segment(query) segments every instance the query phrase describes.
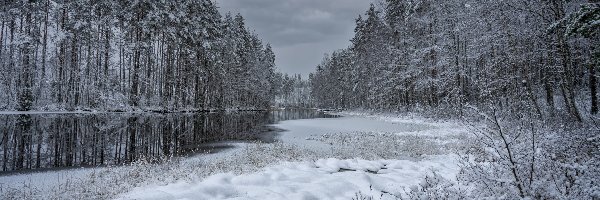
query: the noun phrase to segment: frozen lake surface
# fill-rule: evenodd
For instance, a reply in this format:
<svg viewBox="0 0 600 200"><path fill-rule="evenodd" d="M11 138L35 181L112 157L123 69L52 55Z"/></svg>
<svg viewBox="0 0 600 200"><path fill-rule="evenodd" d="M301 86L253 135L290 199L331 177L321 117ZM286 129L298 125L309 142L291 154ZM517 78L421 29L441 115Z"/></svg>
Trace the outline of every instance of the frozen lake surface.
<svg viewBox="0 0 600 200"><path fill-rule="evenodd" d="M364 132L393 133L404 133L428 130L434 127L429 125L409 122L391 122L378 119L353 116L347 116L347 117L324 119L308 119L283 121L273 126L286 130L280 134L278 138L285 143L288 143L315 149L328 150L331 146L315 140L313 139L316 138L321 137L326 134Z"/></svg>

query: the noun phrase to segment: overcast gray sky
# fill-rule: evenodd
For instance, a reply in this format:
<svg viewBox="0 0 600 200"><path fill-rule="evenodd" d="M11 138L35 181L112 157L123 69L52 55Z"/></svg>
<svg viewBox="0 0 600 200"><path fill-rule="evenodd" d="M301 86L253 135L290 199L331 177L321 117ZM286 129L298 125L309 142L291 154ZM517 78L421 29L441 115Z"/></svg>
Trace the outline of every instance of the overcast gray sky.
<svg viewBox="0 0 600 200"><path fill-rule="evenodd" d="M276 64L280 71L291 74L300 73L305 77L315 69L316 65L320 63L325 53L329 53L335 50L344 48L350 45L349 41L352 37L355 24L355 18L367 10L372 0L216 0L217 4L223 14L227 12L241 13L244 17L249 28L255 31L265 42L271 44L276 54Z"/></svg>

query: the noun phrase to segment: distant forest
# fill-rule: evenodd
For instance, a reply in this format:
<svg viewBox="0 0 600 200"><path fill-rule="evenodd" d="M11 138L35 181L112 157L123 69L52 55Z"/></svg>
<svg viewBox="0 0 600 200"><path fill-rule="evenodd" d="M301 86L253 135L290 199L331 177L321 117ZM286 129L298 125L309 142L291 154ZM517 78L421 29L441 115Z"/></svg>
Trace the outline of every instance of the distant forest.
<svg viewBox="0 0 600 200"><path fill-rule="evenodd" d="M500 1L446 0L442 1L424 0L387 0L379 6L372 5L365 14L356 19L355 35L350 47L334 52L325 58L311 77L313 101L320 107L350 109L360 108L390 110L413 110L434 108L452 112L446 114L457 114L467 107L484 107L490 103L502 109L512 109L519 112L533 112L538 115L564 113L570 119L581 121L585 113L598 113L598 73L600 62L600 5L591 1L538 0L530 1L514 0Z"/></svg>
<svg viewBox="0 0 600 200"><path fill-rule="evenodd" d="M256 34L246 27L242 15L220 14L215 3L209 0L137 0L133 1L111 0L94 1L90 0L63 1L53 0L29 1L2 1L0 11L0 110L44 110L57 111L70 110L129 111L135 110L190 111L221 109L266 109L275 104L275 96L285 100L292 90L283 86L295 80L284 74L275 72L275 56L270 45L263 43Z"/></svg>

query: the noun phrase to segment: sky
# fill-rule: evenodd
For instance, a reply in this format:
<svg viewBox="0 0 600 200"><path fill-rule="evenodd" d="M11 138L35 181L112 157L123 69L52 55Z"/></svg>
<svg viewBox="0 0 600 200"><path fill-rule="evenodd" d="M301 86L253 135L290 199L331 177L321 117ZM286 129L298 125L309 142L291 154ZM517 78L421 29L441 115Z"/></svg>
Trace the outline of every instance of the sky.
<svg viewBox="0 0 600 200"><path fill-rule="evenodd" d="M247 26L258 34L264 43L271 43L276 56L276 64L279 71L290 74L300 74L304 77L311 73L322 60L325 53L331 53L332 51L348 47L353 36L356 18L367 10L372 0L216 0L217 5L222 13L241 13L246 20Z"/></svg>

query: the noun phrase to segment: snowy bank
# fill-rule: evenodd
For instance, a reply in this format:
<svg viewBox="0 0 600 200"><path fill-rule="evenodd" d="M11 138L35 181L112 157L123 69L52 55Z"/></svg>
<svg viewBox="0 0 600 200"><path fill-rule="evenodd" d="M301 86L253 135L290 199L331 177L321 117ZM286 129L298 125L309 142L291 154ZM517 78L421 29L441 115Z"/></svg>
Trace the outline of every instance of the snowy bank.
<svg viewBox="0 0 600 200"><path fill-rule="evenodd" d="M465 128L453 123L427 123L422 120L411 120L402 118L351 116L347 117L326 119L311 119L284 121L273 126L285 130L277 137L283 144L290 145L304 157L296 162L279 162L279 164L269 164L255 172L247 173L220 173L206 178L179 182L167 185L157 184L136 189L128 193L120 195L118 199L344 199L376 197L376 199L394 199L407 197L410 191L418 190L427 176L431 176L434 172L449 181L455 180L460 168L458 164L459 159L454 152L459 151L466 146L463 140L467 140ZM287 155L287 151L282 151L279 155Z"/></svg>
<svg viewBox="0 0 600 200"><path fill-rule="evenodd" d="M182 181L164 186L154 185L136 189L128 193L120 195L119 199L159 199L163 200L172 199L351 199L360 194L369 197L381 197L381 199L393 199L407 196L406 192L412 187L416 187L426 176L433 171L443 175L446 179L454 179L459 170L456 156L432 156L420 161L396 160L381 160L371 161L360 159L341 160L332 158L319 160L312 162L290 162L268 167L256 173L236 175L232 173L220 173L201 180L188 181Z"/></svg>
<svg viewBox="0 0 600 200"><path fill-rule="evenodd" d="M237 147L213 154L173 159L158 163L141 161L125 167L118 167L94 169L70 178L66 183L53 183L37 185L27 185L27 181L39 177L46 179L52 178L52 172L39 174L8 177L0 177L0 181L6 184L0 195L2 199L108 199L112 198L129 199L219 199L229 198L246 199L252 198L261 199L267 198L280 199L347 199L359 196L393 198L406 196L408 191L418 189L427 176L434 172L451 181L455 180L458 169L458 153L468 146L466 134L459 125L428 123L417 121L397 121L401 118L385 120L361 116L328 119L316 119L284 121L273 126L286 130L277 137L281 142L269 143L243 143L231 144Z"/></svg>

